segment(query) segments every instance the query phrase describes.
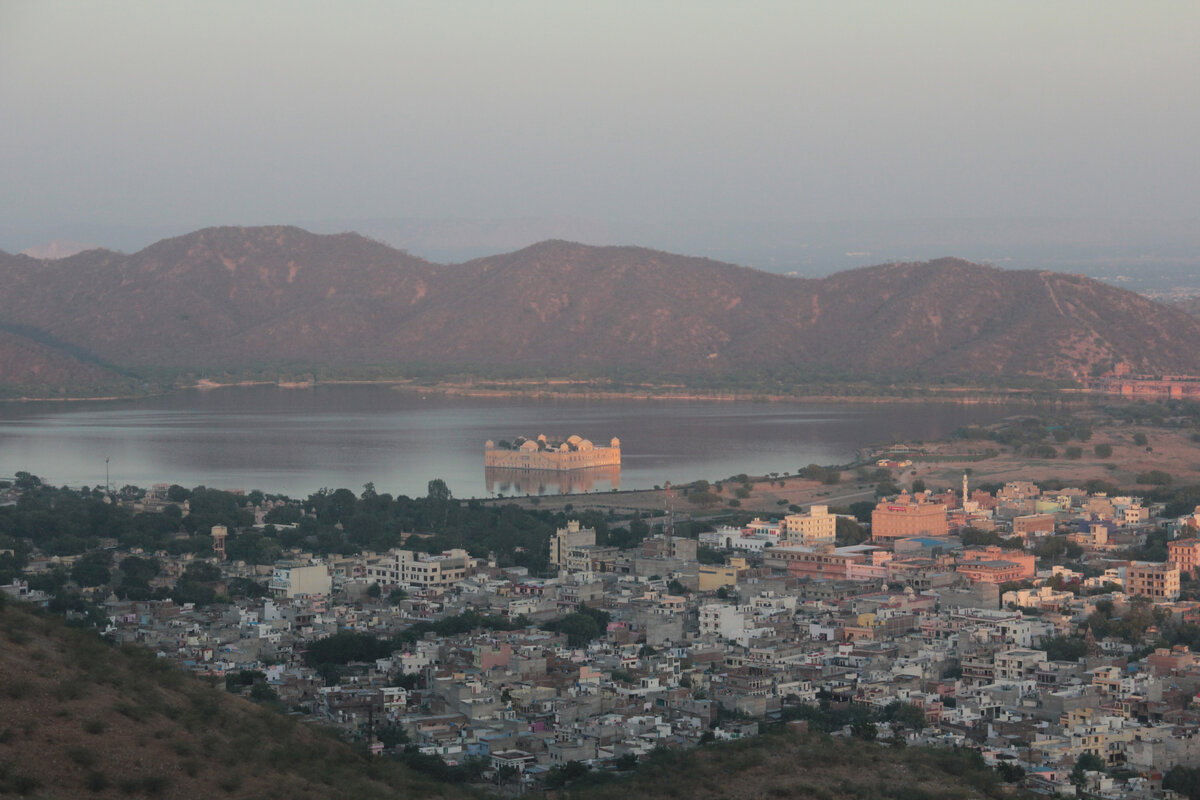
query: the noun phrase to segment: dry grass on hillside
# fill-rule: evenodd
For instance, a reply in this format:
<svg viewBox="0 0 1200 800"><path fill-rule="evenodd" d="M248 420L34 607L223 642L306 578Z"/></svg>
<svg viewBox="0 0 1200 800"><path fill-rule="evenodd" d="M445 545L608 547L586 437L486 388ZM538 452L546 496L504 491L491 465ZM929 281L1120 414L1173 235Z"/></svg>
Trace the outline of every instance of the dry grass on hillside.
<svg viewBox="0 0 1200 800"><path fill-rule="evenodd" d="M430 797L459 795L455 790L415 776L399 765L369 761L324 731L216 689L137 648L114 649L90 632L69 628L55 617L38 615L10 601L0 611L0 793L65 798L267 798L294 799Z"/></svg>
<svg viewBox="0 0 1200 800"><path fill-rule="evenodd" d="M981 764L976 753L949 749L907 748L896 749L855 739L836 739L823 734L803 734L783 732L681 752L658 753L640 767L632 779L575 792L571 797L587 798L622 797L628 800L659 799L702 800L750 800L760 798L802 798L809 800L951 800L1010 796L1015 790L1001 782L997 773Z"/></svg>

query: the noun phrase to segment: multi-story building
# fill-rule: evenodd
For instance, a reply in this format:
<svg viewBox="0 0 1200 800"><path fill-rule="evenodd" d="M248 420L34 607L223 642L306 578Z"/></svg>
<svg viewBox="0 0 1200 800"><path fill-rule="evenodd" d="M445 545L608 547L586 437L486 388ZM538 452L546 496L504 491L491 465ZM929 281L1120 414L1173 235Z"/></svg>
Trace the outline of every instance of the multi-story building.
<svg viewBox="0 0 1200 800"><path fill-rule="evenodd" d="M466 576L471 560L466 550L456 548L437 555L417 554L407 550L394 550L388 558L368 569L367 580L386 586L406 585L423 588L445 588L456 584Z"/></svg>
<svg viewBox="0 0 1200 800"><path fill-rule="evenodd" d="M566 549L565 560L561 567L568 572L581 572L585 571L602 572L612 572L620 552L618 547L593 545L570 546Z"/></svg>
<svg viewBox="0 0 1200 800"><path fill-rule="evenodd" d="M699 630L701 635L714 635L729 639L733 639L743 632L746 626L746 614L739 608L731 605L721 604L708 604L700 607L698 611L699 623Z"/></svg>
<svg viewBox="0 0 1200 800"><path fill-rule="evenodd" d="M582 528L579 520L569 520L566 527L557 529L556 534L550 539L550 563L560 568L566 568L568 560L568 551L577 548L596 545L596 532L594 528Z"/></svg>
<svg viewBox="0 0 1200 800"><path fill-rule="evenodd" d="M818 548L784 545L770 550L764 563L769 566L787 569L791 576L821 580L841 580L847 578L849 564L854 560L853 556L837 552L835 548L828 546Z"/></svg>
<svg viewBox="0 0 1200 800"><path fill-rule="evenodd" d="M284 561L275 563L272 577L268 585L269 590L274 597L294 598L299 595L329 595L332 588L332 579L327 566L322 563L302 563Z"/></svg>
<svg viewBox="0 0 1200 800"><path fill-rule="evenodd" d="M1191 538L1169 541L1167 545L1169 555L1168 561L1176 566L1180 573L1195 577L1196 569L1200 564L1200 539Z"/></svg>
<svg viewBox="0 0 1200 800"><path fill-rule="evenodd" d="M872 515L872 540L877 543L891 542L897 539L918 536L944 536L949 532L945 504L927 502L924 492L911 497L907 492L902 492L896 499L879 501Z"/></svg>
<svg viewBox="0 0 1200 800"><path fill-rule="evenodd" d="M1047 665L1048 659L1045 651L1022 648L1013 648L997 652L994 656L994 676L996 680L1002 680L1021 681L1034 679L1038 670Z"/></svg>
<svg viewBox="0 0 1200 800"><path fill-rule="evenodd" d="M975 582L986 582L998 584L1029 579L1036 574L1036 557L1030 553L992 546L965 549L958 556L959 562L955 570Z"/></svg>
<svg viewBox="0 0 1200 800"><path fill-rule="evenodd" d="M1026 481L1008 481L1001 489L996 492L996 499L1001 502L1034 498L1041 497L1041 491L1034 482Z"/></svg>
<svg viewBox="0 0 1200 800"><path fill-rule="evenodd" d="M764 565L784 569L793 577L820 580L864 580L887 577L886 565L892 558L892 552L869 545L858 545L839 548L827 544L817 547L789 546L785 545L767 550Z"/></svg>
<svg viewBox="0 0 1200 800"><path fill-rule="evenodd" d="M1180 569L1170 562L1161 563L1135 561L1126 566L1124 587L1125 593L1130 596L1144 596L1156 601L1172 601L1178 599L1180 591Z"/></svg>
<svg viewBox="0 0 1200 800"><path fill-rule="evenodd" d="M728 565L700 565L698 569L698 586L700 591L715 591L723 587L736 586L740 573L745 571L748 565L745 558L730 558Z"/></svg>
<svg viewBox="0 0 1200 800"><path fill-rule="evenodd" d="M833 544L836 536L836 516L829 513L826 505L812 505L807 513L787 515L783 520L783 540L786 545L818 546L824 544Z"/></svg>
<svg viewBox="0 0 1200 800"><path fill-rule="evenodd" d="M1032 533L1053 533L1055 528L1055 518L1053 514L1041 513L1037 514L1022 515L1015 517L1012 522L1012 531L1015 536L1026 536Z"/></svg>

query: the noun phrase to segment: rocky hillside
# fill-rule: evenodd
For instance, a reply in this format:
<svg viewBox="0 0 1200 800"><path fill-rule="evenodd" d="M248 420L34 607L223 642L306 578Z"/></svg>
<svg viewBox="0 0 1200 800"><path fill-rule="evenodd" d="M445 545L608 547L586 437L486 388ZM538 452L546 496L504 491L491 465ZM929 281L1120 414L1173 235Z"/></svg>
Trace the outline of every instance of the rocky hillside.
<svg viewBox="0 0 1200 800"><path fill-rule="evenodd" d="M853 738L836 738L825 734L782 731L684 751L657 751L641 764L631 778L592 786L573 785L572 799L585 800L621 797L630 800L669 800L673 798L693 798L697 800L758 800L762 798L785 798L835 800L965 800L991 798L1029 798L1034 796L1004 782L996 771L985 766L978 752L964 749L886 746Z"/></svg>
<svg viewBox="0 0 1200 800"><path fill-rule="evenodd" d="M0 253L0 328L43 348L27 358L6 357L0 382L21 385L42 372L79 385L97 380L83 365L141 375L189 371L360 368L398 375L417 364L535 374L634 372L646 376L740 379L768 374L794 377L815 371L852 377L1078 378L1121 359L1140 372L1200 372L1200 321L1177 310L1086 278L1050 272L1006 271L953 259L863 268L818 280L792 278L707 260L630 247L594 247L552 240L509 254L453 265L436 265L354 234L319 236L291 227L208 229L158 243L130 256L96 249L53 261ZM79 364L52 367L46 347Z"/></svg>
<svg viewBox="0 0 1200 800"><path fill-rule="evenodd" d="M416 776L399 764L369 760L319 729L214 688L139 649L114 649L89 632L66 627L59 618L32 613L0 598L0 796L123 798L132 796L189 799L203 797L254 798L421 798L465 796L459 789Z"/></svg>

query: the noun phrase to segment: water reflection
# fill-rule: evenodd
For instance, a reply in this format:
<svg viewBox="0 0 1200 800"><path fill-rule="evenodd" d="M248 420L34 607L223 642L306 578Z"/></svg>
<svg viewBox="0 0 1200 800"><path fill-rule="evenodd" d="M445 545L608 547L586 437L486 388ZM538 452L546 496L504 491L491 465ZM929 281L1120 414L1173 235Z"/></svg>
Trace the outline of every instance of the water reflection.
<svg viewBox="0 0 1200 800"><path fill-rule="evenodd" d="M969 406L912 403L847 405L568 400L505 398L431 398L395 392L381 386L344 385L295 390L250 387L112 403L0 404L0 478L24 469L58 485L151 485L159 482L261 490L302 497L322 487L358 489L369 481L387 493L424 496L429 479L442 478L458 498L479 497L497 492L531 494L649 488L657 484L720 479L733 475L794 472L808 464L847 463L858 447L902 437L911 441L943 438L960 425L985 423L1029 407ZM568 430L598 442L619 436L623 445L621 473L481 474L483 443L515 431Z"/></svg>
<svg viewBox="0 0 1200 800"><path fill-rule="evenodd" d="M485 489L489 495L497 493L508 495L541 495L620 490L620 465L611 465L566 471L528 470L494 467L485 467Z"/></svg>

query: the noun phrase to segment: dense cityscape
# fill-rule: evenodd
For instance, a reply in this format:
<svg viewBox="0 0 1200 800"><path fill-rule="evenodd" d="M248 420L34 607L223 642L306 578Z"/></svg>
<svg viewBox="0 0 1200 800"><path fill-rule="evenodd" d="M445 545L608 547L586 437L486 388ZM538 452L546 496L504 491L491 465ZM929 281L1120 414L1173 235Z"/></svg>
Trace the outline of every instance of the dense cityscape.
<svg viewBox="0 0 1200 800"><path fill-rule="evenodd" d="M1200 749L1193 698L1200 687L1200 585L1194 578L1200 559L1200 510L1121 493L1094 480L1080 488L1027 482L927 490L918 478L897 486L910 464L900 447L857 473L877 481L878 500L836 509L814 503L776 518L703 516L717 492L745 497L760 477L679 487L682 512L546 511L498 502L458 501L444 481L432 480L424 499L326 489L303 500L197 487L58 489L25 472L4 483L0 500L0 576L5 594L94 628L113 644L138 646L234 693L338 730L349 740L439 778L524 789L547 788L632 768L659 752L751 737L778 725L901 746L969 748L1007 781L1046 794L1150 798L1188 787ZM839 470L808 469L816 484L840 480Z"/></svg>

